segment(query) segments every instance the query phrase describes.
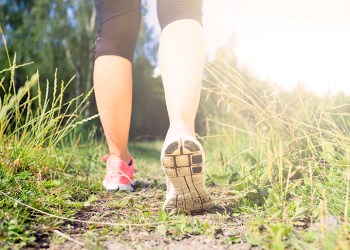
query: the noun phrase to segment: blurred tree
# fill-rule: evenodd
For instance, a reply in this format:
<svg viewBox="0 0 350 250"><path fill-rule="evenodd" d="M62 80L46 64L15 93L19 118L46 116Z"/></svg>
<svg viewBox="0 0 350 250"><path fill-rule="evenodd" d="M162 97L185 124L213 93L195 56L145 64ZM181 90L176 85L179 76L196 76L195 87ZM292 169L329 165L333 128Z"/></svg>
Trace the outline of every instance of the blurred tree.
<svg viewBox="0 0 350 250"><path fill-rule="evenodd" d="M17 0L0 0L0 25L6 40L9 53L13 58L15 52L14 47L14 39L16 36L16 34L23 33L24 20L24 16L28 16L30 12L35 1ZM9 64L4 48L4 43L2 39L0 39L0 69L9 68ZM17 80L20 75L25 75L24 70L22 69L18 69L19 74L17 74L15 79ZM9 72L4 72L2 77L6 75L8 76ZM4 81L4 86L6 89L8 83ZM22 80L26 78L23 76Z"/></svg>
<svg viewBox="0 0 350 250"><path fill-rule="evenodd" d="M22 85L27 77L34 73L38 69L40 73L43 84L45 84L45 79L49 79L52 82L56 68L58 69L59 79L63 79L67 82L74 74L76 78L69 90L66 97L68 99L72 98L82 92L88 91L92 86L93 55L96 32L96 14L93 7L93 1L75 0L55 0L17 1L2 0L0 3L0 14L1 20L4 20L4 32L6 36L8 49L12 57L16 52L17 64L29 62L35 62L30 66L20 68L17 72L16 79L17 85ZM7 68L5 60L0 60L0 68ZM85 110L93 110L93 106Z"/></svg>
<svg viewBox="0 0 350 250"><path fill-rule="evenodd" d="M65 22L66 28L58 27L57 32L61 32L61 38L68 63L75 72L76 80L74 96L80 95L81 91L90 91L92 84L93 62L96 33L96 12L93 6L93 1L84 1L68 0L65 5L60 1L58 1L61 6L59 10L63 12L62 15L66 14L66 18ZM59 23L61 14L56 16L55 23ZM70 30L70 34L65 33ZM91 109L87 109L88 112Z"/></svg>
<svg viewBox="0 0 350 250"><path fill-rule="evenodd" d="M165 135L169 124L164 97L164 93L161 78L159 77L153 77L153 71L156 65L157 59L158 41L154 37L154 32L152 28L148 26L146 22L142 22L135 53L135 58L133 68L133 111L130 135L132 139L139 136L145 136L156 137ZM143 6L141 11L144 17L147 13L147 9Z"/></svg>
<svg viewBox="0 0 350 250"><path fill-rule="evenodd" d="M5 32L9 51L11 56L17 53L17 64L29 62L34 62L34 64L18 69L16 76L16 86L22 85L26 79L38 69L41 76L41 84L46 85L46 78L52 83L56 67L58 71L58 79L62 79L67 82L74 74L75 78L67 92L65 98L70 99L89 90L92 86L93 60L96 34L96 16L92 0L33 0L29 1L21 0L0 0L0 22ZM168 122L161 79L152 77L157 58L158 42L153 35L153 30L143 21L136 48L135 55L133 83L133 111L131 133L132 138L142 135L150 135L157 136L164 135L168 126ZM86 115L97 113L95 99L92 95ZM0 69L8 67L7 60L3 60L5 54L0 50ZM147 9L143 7L141 12L144 17L147 13ZM94 121L100 127L99 120Z"/></svg>

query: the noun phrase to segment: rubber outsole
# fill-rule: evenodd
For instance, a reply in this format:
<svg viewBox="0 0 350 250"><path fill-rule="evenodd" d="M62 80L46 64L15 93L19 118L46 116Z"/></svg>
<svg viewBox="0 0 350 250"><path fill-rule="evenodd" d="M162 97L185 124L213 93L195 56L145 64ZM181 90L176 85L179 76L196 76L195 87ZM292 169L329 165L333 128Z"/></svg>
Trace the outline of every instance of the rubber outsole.
<svg viewBox="0 0 350 250"><path fill-rule="evenodd" d="M134 189L133 185L129 184L121 184L113 183L109 183L104 180L103 181L103 186L106 190L107 191L128 191L133 192L134 190Z"/></svg>
<svg viewBox="0 0 350 250"><path fill-rule="evenodd" d="M205 157L203 149L200 143L195 138L185 135L180 135L164 146L161 156L161 162L165 173L174 188L169 191L162 209L168 211L174 210L181 212L190 212L207 210L213 206L213 204L204 182L205 164Z"/></svg>

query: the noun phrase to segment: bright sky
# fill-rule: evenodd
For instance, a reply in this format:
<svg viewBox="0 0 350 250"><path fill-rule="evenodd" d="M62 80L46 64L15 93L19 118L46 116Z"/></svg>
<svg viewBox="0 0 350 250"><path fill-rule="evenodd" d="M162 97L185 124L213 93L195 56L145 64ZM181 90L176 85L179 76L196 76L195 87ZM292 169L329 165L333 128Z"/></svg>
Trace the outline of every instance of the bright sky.
<svg viewBox="0 0 350 250"><path fill-rule="evenodd" d="M301 84L317 94L322 95L328 92L333 93L343 90L346 94L350 94L350 0L345 0L204 0L203 13L203 19L207 52L207 58L212 59L217 48L226 44L230 35L235 34L235 41L232 45L237 56L239 67L246 68L260 78L274 82L288 90L294 88L297 84ZM146 19L155 26L157 34L159 30L156 13L156 0L149 0L149 8L150 12Z"/></svg>

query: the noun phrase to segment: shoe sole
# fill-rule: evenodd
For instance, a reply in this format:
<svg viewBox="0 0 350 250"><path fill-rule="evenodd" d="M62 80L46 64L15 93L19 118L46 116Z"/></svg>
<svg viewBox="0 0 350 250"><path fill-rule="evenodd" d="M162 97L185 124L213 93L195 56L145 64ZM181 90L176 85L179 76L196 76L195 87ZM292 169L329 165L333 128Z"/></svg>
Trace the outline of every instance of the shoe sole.
<svg viewBox="0 0 350 250"><path fill-rule="evenodd" d="M164 172L174 187L167 195L166 201L163 206L163 210L168 211L174 210L181 212L187 211L187 212L207 210L213 206L213 204L204 182L205 164L205 157L202 145L194 138L186 135L182 135L174 139L165 147L161 155L161 160Z"/></svg>
<svg viewBox="0 0 350 250"><path fill-rule="evenodd" d="M109 183L104 180L103 181L103 186L106 190L107 191L128 191L133 192L134 190L133 186L130 184L121 184L113 183Z"/></svg>

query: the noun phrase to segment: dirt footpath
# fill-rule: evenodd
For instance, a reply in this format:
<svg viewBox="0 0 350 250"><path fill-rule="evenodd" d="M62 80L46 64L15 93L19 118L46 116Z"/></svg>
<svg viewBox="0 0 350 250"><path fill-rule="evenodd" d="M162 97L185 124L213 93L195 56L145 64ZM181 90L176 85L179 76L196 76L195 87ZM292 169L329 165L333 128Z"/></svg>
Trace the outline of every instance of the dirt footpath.
<svg viewBox="0 0 350 250"><path fill-rule="evenodd" d="M146 186L139 188L136 192L128 194L108 193L98 197L90 204L82 209L73 217L78 220L125 224L122 226L112 226L88 224L80 222L64 222L58 230L54 231L48 248L53 250L66 249L174 249L178 250L203 249L237 249L246 250L254 248L247 242L245 237L247 217L236 213L232 210L235 202L224 200L225 194L215 188L210 188L215 205L213 209L206 213L187 215L167 215L159 212L161 203L165 192L157 187ZM130 222L129 226L124 225Z"/></svg>

